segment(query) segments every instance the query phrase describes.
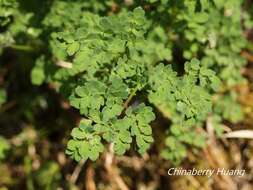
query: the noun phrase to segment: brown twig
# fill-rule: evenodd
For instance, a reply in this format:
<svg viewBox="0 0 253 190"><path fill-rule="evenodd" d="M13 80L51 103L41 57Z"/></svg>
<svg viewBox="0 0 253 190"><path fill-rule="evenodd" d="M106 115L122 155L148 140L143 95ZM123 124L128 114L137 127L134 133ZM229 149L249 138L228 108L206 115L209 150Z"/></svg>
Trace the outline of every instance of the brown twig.
<svg viewBox="0 0 253 190"><path fill-rule="evenodd" d="M253 55L248 52L244 51L242 51L241 54L241 56L247 59L248 61L253 62Z"/></svg>
<svg viewBox="0 0 253 190"><path fill-rule="evenodd" d="M5 103L7 104L2 105L1 110L0 108L0 113L2 113L12 108L16 105L16 101L11 101L9 102Z"/></svg>
<svg viewBox="0 0 253 190"><path fill-rule="evenodd" d="M64 68L72 68L73 66L74 65L70 62L68 62L60 60L56 62L56 65Z"/></svg>
<svg viewBox="0 0 253 190"><path fill-rule="evenodd" d="M253 130L237 130L239 131L234 131L226 133L222 136L225 138L242 138L249 139L253 139Z"/></svg>
<svg viewBox="0 0 253 190"><path fill-rule="evenodd" d="M119 188L119 189L124 190L129 190L128 186L126 185L124 181L119 174L118 170L113 166L114 151L113 150L113 144L110 144L109 149L110 150L106 153L105 162L105 167L109 175L111 180L115 182Z"/></svg>
<svg viewBox="0 0 253 190"><path fill-rule="evenodd" d="M71 176L70 177L69 181L71 182L69 183L75 184L78 178L83 166L85 162L85 160L81 160L76 166Z"/></svg>
<svg viewBox="0 0 253 190"><path fill-rule="evenodd" d="M86 172L86 190L96 190L96 185L94 181L94 173L95 173L93 168L91 164L89 164L87 169Z"/></svg>

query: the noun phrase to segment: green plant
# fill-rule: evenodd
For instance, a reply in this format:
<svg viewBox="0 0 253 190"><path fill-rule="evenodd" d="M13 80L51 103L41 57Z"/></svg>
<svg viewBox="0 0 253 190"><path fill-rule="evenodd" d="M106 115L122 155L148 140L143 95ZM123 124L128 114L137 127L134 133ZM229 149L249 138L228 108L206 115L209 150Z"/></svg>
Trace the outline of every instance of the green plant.
<svg viewBox="0 0 253 190"><path fill-rule="evenodd" d="M2 160L6 157L6 153L10 148L9 142L4 138L5 137L0 136L0 160Z"/></svg>
<svg viewBox="0 0 253 190"><path fill-rule="evenodd" d="M215 72L201 65L199 61L195 59L185 65L185 74L181 77L170 67L160 63L171 58L171 51L162 46L160 51L154 45L153 40L146 37L150 25L141 8L137 8L132 12L124 12L115 16L101 17L88 13L82 23L80 21L78 27L64 32L53 33L51 44L53 52L59 62L68 63L70 67L57 68L54 74L49 76L53 81L58 83L60 89L68 89L70 104L79 110L87 119L81 122L79 127L74 129L70 135L74 138L69 141L66 153L70 155L77 160L90 158L95 161L104 147L102 140L114 144L114 152L120 155L130 148L130 143L135 139L138 149L141 154L145 153L153 140L150 122L156 118L150 107L144 104L152 104L173 122L168 137L172 136L177 143L187 143L197 146L203 146L204 138L198 135L195 128L203 122L211 111L212 107L210 92L218 89L221 81L215 76ZM147 95L149 102L145 101L145 96L139 96L139 94ZM163 155L167 158L171 158L164 151ZM169 154L170 148L166 150ZM171 147L167 142L167 146Z"/></svg>
<svg viewBox="0 0 253 190"><path fill-rule="evenodd" d="M2 89L0 89L0 107L6 100L6 92Z"/></svg>

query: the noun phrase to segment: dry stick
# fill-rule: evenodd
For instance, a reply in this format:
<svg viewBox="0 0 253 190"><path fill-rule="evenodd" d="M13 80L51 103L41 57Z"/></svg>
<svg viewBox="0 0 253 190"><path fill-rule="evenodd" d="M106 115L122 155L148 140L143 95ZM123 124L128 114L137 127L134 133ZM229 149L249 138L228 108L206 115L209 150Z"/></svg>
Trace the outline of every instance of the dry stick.
<svg viewBox="0 0 253 190"><path fill-rule="evenodd" d="M128 6L129 6L133 5L134 1L135 0L124 0L124 3Z"/></svg>
<svg viewBox="0 0 253 190"><path fill-rule="evenodd" d="M189 175L186 176L186 177L189 181L189 183L190 181L192 185L197 189L204 188L201 184L196 178L196 177Z"/></svg>
<svg viewBox="0 0 253 190"><path fill-rule="evenodd" d="M128 187L120 176L117 169L112 165L113 163L114 153L113 148L113 144L110 144L109 149L109 150L106 155L105 160L105 167L111 177L110 178L110 179L115 180L116 183L121 190L129 190L129 188Z"/></svg>
<svg viewBox="0 0 253 190"><path fill-rule="evenodd" d="M83 166L85 162L85 160L81 160L76 166L71 176L70 177L70 182L73 184L75 184L78 178Z"/></svg>
<svg viewBox="0 0 253 190"><path fill-rule="evenodd" d="M86 172L86 190L96 190L96 185L94 181L94 170L91 164L89 164Z"/></svg>
<svg viewBox="0 0 253 190"><path fill-rule="evenodd" d="M64 68L72 68L73 66L74 65L70 62L68 62L60 60L56 62L56 65Z"/></svg>
<svg viewBox="0 0 253 190"><path fill-rule="evenodd" d="M237 130L239 131L234 131L226 133L222 136L225 138L240 138L253 139L253 130Z"/></svg>
<svg viewBox="0 0 253 190"><path fill-rule="evenodd" d="M246 51L242 51L241 53L242 57L246 58L248 61L253 62L253 55L250 53Z"/></svg>
<svg viewBox="0 0 253 190"><path fill-rule="evenodd" d="M16 106L16 101L13 101L9 102L5 103L7 104L2 105L1 110L0 108L0 113L6 112L7 111L15 106Z"/></svg>
<svg viewBox="0 0 253 190"><path fill-rule="evenodd" d="M217 152L221 152L221 154L223 150L219 148L217 141L214 135L213 138L211 133L210 143L209 141L207 148L204 149L204 153L206 158L208 162L212 168L216 168L224 167L224 160L220 157L218 156L217 158L217 155L221 155ZM217 181L219 186L222 187L227 187L223 190L227 189L232 190L237 190L236 183L232 180L231 176L224 176L220 175L222 176L216 176ZM207 120L207 126L209 133L210 133L214 132L213 126L211 121L211 117L210 116Z"/></svg>

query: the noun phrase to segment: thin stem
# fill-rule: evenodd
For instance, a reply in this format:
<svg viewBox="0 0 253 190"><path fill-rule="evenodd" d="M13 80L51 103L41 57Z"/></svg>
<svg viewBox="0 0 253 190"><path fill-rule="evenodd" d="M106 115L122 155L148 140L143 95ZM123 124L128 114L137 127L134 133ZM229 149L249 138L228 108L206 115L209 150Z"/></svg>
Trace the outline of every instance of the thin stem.
<svg viewBox="0 0 253 190"><path fill-rule="evenodd" d="M5 105L4 103L0 109L0 113L6 112L8 110L12 108L16 105L16 101L9 101L11 102L7 102Z"/></svg>
<svg viewBox="0 0 253 190"><path fill-rule="evenodd" d="M70 177L70 182L73 184L75 184L78 178L83 166L85 162L85 160L81 160L77 165L74 170L71 176Z"/></svg>
<svg viewBox="0 0 253 190"><path fill-rule="evenodd" d="M123 106L125 109L129 106L128 105L134 96L135 96L138 89L138 84L131 93L125 102Z"/></svg>
<svg viewBox="0 0 253 190"><path fill-rule="evenodd" d="M9 47L16 50L27 51L32 51L35 49L30 46L26 45L12 44L14 45L7 46Z"/></svg>
<svg viewBox="0 0 253 190"><path fill-rule="evenodd" d="M109 146L109 150L106 154L105 159L105 167L111 180L115 182L119 188L119 189L124 190L129 190L128 186L126 184L122 178L121 177L117 168L117 167L114 166L113 162L114 156L114 152L113 148L114 144L112 142Z"/></svg>

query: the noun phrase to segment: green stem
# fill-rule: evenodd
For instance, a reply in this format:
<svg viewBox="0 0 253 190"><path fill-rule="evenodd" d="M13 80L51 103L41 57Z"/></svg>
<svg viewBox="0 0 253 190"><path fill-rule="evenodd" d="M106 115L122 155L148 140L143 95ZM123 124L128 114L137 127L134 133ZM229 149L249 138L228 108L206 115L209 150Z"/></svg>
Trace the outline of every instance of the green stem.
<svg viewBox="0 0 253 190"><path fill-rule="evenodd" d="M35 49L30 46L26 45L12 44L14 45L10 45L9 47L16 50L27 51L32 51Z"/></svg>
<svg viewBox="0 0 253 190"><path fill-rule="evenodd" d="M128 105L134 96L135 96L138 89L138 84L131 93L127 99L123 106L125 109L129 106Z"/></svg>

